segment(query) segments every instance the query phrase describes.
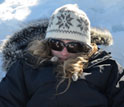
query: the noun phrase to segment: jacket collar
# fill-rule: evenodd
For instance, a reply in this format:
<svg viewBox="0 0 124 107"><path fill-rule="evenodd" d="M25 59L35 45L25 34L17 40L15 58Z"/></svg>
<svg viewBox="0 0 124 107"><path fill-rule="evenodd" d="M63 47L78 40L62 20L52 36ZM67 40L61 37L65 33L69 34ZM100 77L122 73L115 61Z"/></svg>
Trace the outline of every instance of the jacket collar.
<svg viewBox="0 0 124 107"><path fill-rule="evenodd" d="M88 67L87 69L92 67L108 59L112 57L110 52L108 52L104 51L100 49L90 58L89 62Z"/></svg>

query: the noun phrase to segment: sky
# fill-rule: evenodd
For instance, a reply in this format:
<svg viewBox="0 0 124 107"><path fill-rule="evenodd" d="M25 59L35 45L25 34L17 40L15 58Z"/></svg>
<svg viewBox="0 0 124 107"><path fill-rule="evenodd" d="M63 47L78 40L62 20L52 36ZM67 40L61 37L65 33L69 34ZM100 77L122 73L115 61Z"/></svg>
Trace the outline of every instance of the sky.
<svg viewBox="0 0 124 107"><path fill-rule="evenodd" d="M114 42L114 43L112 46L108 47L103 46L102 48L112 52L112 55L114 59L116 59L124 68L124 48L123 44L124 40L124 1L122 0L0 0L0 42L2 42L8 35L12 35L15 32L19 30L24 26L30 22L36 20L43 18L49 18L54 10L59 7L65 4L78 4L79 8L85 11L90 20L92 28L93 27L104 28L109 30L113 36ZM0 71L0 76L3 75L4 75L1 69Z"/></svg>

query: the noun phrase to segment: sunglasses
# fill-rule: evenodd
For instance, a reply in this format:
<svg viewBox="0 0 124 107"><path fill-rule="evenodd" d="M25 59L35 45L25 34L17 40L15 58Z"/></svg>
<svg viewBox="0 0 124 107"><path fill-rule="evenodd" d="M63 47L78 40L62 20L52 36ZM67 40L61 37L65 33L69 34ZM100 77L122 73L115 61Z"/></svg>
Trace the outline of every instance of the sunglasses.
<svg viewBox="0 0 124 107"><path fill-rule="evenodd" d="M91 47L88 45L84 43L78 42L72 42L64 43L63 41L56 39L49 39L48 42L48 46L49 44L50 48L56 51L62 51L64 48L65 46L67 50L69 53L78 53L82 52L87 53L91 51Z"/></svg>

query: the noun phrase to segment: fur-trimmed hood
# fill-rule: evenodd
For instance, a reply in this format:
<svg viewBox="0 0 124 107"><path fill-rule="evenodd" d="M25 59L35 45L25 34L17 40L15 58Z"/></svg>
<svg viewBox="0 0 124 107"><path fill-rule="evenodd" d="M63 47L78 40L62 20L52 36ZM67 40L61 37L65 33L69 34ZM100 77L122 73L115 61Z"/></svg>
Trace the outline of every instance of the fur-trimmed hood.
<svg viewBox="0 0 124 107"><path fill-rule="evenodd" d="M12 64L18 59L23 57L24 50L25 50L28 44L34 40L38 39L39 40L44 38L46 33L46 31L48 24L48 19L43 19L45 20L39 20L30 24L21 30L15 33L4 41L1 45L0 47L1 49L3 61L3 68L4 68L6 72ZM113 41L111 33L109 31L100 29L92 28L91 29L91 42L94 43L95 43L99 45L112 45Z"/></svg>

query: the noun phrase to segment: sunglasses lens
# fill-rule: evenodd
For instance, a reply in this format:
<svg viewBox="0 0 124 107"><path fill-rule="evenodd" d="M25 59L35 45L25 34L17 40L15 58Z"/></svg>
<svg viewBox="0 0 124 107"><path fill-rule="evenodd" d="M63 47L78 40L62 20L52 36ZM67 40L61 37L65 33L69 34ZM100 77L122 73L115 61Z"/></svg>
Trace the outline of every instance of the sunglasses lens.
<svg viewBox="0 0 124 107"><path fill-rule="evenodd" d="M80 47L79 44L73 42L69 42L71 43L68 43L67 48L68 52L73 53L78 53L80 51Z"/></svg>
<svg viewBox="0 0 124 107"><path fill-rule="evenodd" d="M85 44L77 42L70 42L69 44L68 42L67 48L70 53L77 53L81 52L88 53L91 49L91 47Z"/></svg>
<svg viewBox="0 0 124 107"><path fill-rule="evenodd" d="M63 47L63 45L61 41L60 40L50 39L49 41L49 45L51 48L52 49L58 51L62 51Z"/></svg>

